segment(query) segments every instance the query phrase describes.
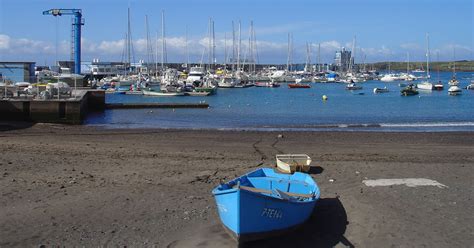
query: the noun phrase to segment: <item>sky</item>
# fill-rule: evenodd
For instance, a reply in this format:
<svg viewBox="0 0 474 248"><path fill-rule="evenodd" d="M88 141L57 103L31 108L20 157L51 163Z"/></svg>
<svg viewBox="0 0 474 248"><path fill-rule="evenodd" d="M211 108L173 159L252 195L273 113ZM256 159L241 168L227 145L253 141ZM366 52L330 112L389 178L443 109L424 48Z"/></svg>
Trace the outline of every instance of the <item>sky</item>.
<svg viewBox="0 0 474 248"><path fill-rule="evenodd" d="M311 62L317 62L318 47L320 46L321 62L333 63L335 52L343 47L350 50L355 37L356 63L383 61L406 61L409 53L410 61L425 61L427 46L426 34L429 34L430 57L432 61L474 59L474 12L472 0L334 0L327 1L311 0L243 0L233 1L219 0L78 0L0 0L0 61L35 61L39 64L51 64L58 60L68 60L70 56L71 16L43 16L42 11L54 8L80 8L86 21L82 31L82 60L122 61L127 27L127 7L131 13L131 28L135 61L147 58L145 16L148 16L150 39L155 49L161 52L161 12L164 11L167 55L167 62L184 62L186 57L185 47L186 43L185 34L187 29L188 54L191 62L201 61L206 48L209 17L215 21L216 61L224 61L225 45L231 50L232 20L237 25L240 20L242 27L242 57L246 55L250 21L253 21L257 40L258 58L260 63L286 63L288 51L288 32L293 34L293 63L304 63L307 57L306 44L311 44Z"/></svg>

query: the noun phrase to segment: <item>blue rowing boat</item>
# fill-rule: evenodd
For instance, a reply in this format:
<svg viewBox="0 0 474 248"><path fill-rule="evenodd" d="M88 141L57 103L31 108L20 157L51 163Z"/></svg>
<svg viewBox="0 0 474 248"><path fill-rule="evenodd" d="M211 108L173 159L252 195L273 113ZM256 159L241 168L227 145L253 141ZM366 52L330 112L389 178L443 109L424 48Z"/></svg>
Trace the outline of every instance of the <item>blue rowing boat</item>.
<svg viewBox="0 0 474 248"><path fill-rule="evenodd" d="M297 172L293 174L280 174L269 168L261 168L239 177L227 183L217 186L212 192L215 198L219 215L223 225L228 232L239 242L243 242L260 239L279 234L302 224L309 218L320 195L319 188L309 174Z"/></svg>

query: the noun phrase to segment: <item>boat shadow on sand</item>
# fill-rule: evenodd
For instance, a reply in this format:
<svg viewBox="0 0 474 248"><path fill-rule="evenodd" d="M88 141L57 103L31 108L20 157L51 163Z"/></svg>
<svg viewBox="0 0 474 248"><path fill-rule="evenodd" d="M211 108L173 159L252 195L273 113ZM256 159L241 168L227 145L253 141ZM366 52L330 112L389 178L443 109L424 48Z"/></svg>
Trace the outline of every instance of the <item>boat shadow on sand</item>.
<svg viewBox="0 0 474 248"><path fill-rule="evenodd" d="M344 236L348 222L346 212L341 202L338 198L325 198L319 200L311 216L307 222L294 230L272 238L242 244L238 247L253 248L267 248L290 247L294 248L333 247L340 243L347 247L354 247ZM237 243L225 232L222 226L217 224L206 228L201 229L197 235L192 235L186 239L172 242L167 247L173 248L184 247L191 247L212 248L217 247L222 248L233 247L237 247Z"/></svg>
<svg viewBox="0 0 474 248"><path fill-rule="evenodd" d="M333 247L339 243L341 243L347 247L354 247L344 236L348 222L346 212L341 202L338 198L325 198L319 200L309 220L303 225L291 232L277 237L248 243L242 245L239 247L252 248L260 248L291 247L295 248L318 247Z"/></svg>

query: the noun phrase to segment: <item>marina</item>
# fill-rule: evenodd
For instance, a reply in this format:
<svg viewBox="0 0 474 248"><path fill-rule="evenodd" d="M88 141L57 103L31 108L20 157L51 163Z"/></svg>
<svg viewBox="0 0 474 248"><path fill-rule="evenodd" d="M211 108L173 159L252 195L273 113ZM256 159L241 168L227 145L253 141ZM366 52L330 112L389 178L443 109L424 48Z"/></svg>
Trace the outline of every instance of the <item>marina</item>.
<svg viewBox="0 0 474 248"><path fill-rule="evenodd" d="M474 135L474 65L472 38L472 0L421 2L404 0L375 2L369 0L313 1L191 1L100 1L0 0L0 193L0 247L90 247L245 248L376 247L471 247L474 243L472 221L472 174Z"/></svg>

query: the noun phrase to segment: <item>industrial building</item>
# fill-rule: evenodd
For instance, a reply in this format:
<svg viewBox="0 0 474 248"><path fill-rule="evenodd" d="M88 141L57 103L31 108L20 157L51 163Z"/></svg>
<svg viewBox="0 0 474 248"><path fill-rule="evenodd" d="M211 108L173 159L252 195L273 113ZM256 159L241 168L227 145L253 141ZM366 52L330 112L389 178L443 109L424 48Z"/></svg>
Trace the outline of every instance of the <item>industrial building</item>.
<svg viewBox="0 0 474 248"><path fill-rule="evenodd" d="M33 83L36 81L35 72L35 62L4 62L0 61L0 73L2 80L9 81L13 83L20 82L26 82Z"/></svg>

